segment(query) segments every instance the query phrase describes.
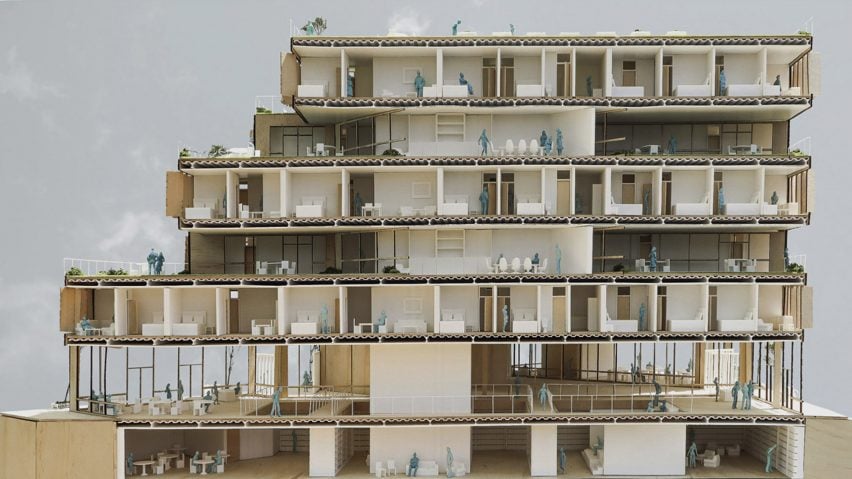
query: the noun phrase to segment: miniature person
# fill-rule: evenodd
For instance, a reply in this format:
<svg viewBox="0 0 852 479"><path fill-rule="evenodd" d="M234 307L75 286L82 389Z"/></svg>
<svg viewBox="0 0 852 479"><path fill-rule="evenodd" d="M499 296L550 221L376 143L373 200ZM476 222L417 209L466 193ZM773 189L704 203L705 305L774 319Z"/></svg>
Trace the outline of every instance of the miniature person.
<svg viewBox="0 0 852 479"><path fill-rule="evenodd" d="M720 385L718 377L715 377L713 381L715 389L715 402L718 402L719 400L720 389Z"/></svg>
<svg viewBox="0 0 852 479"><path fill-rule="evenodd" d="M634 364L635 363L631 363L630 366L631 379L631 383L636 383L637 378L638 370Z"/></svg>
<svg viewBox="0 0 852 479"><path fill-rule="evenodd" d="M667 376L671 375L671 364L667 364L665 368L665 375Z"/></svg>
<svg viewBox="0 0 852 479"><path fill-rule="evenodd" d="M643 203L642 201L643 209L642 207L643 214L650 214L651 207L650 206L650 190L645 190L643 194Z"/></svg>
<svg viewBox="0 0 852 479"><path fill-rule="evenodd" d="M777 447L777 444L776 444L769 447L766 452L766 459L765 472L770 474L774 468L773 459L773 455L774 451Z"/></svg>
<svg viewBox="0 0 852 479"><path fill-rule="evenodd" d="M126 469L129 473L129 475L133 475L134 473L134 457L133 452L130 452L126 460Z"/></svg>
<svg viewBox="0 0 852 479"><path fill-rule="evenodd" d="M234 390L235 396L239 396L241 392L241 384L242 383L238 382L235 387Z"/></svg>
<svg viewBox="0 0 852 479"><path fill-rule="evenodd" d="M559 460L558 458L559 471L564 474L567 470L567 458L564 447L560 447L559 450Z"/></svg>
<svg viewBox="0 0 852 479"><path fill-rule="evenodd" d="M378 333L381 330L379 328L386 325L387 315L385 310L382 310L377 320L377 324L375 328L374 332Z"/></svg>
<svg viewBox="0 0 852 479"><path fill-rule="evenodd" d="M452 36L456 36L458 32L458 27L461 23L461 20L457 20L452 26Z"/></svg>
<svg viewBox="0 0 852 479"><path fill-rule="evenodd" d="M780 86L781 84L781 82L780 75L776 75L776 77L773 83L773 85Z"/></svg>
<svg viewBox="0 0 852 479"><path fill-rule="evenodd" d="M746 385L743 397L743 401L744 405L743 409L750 410L752 405L752 398L754 390L754 383L751 379Z"/></svg>
<svg viewBox="0 0 852 479"><path fill-rule="evenodd" d="M646 408L646 412L653 412L654 410L654 406L652 401L648 401Z"/></svg>
<svg viewBox="0 0 852 479"><path fill-rule="evenodd" d="M638 329L643 332L646 328L646 307L644 302L640 305L639 312Z"/></svg>
<svg viewBox="0 0 852 479"><path fill-rule="evenodd" d="M778 203L779 198L777 194L777 191L773 191L773 192L770 198L770 204L775 205L779 204Z"/></svg>
<svg viewBox="0 0 852 479"><path fill-rule="evenodd" d="M328 333L328 310L327 305L323 304L320 311L321 323L322 333L324 334Z"/></svg>
<svg viewBox="0 0 852 479"><path fill-rule="evenodd" d="M451 448L447 446L447 463L446 467L447 471L447 477L450 478L455 477L455 473L453 469L453 465L454 457Z"/></svg>
<svg viewBox="0 0 852 479"><path fill-rule="evenodd" d="M274 390L272 398L272 405L270 415L272 417L281 417L280 404L280 396L282 389L280 386Z"/></svg>
<svg viewBox="0 0 852 479"><path fill-rule="evenodd" d="M197 473L196 464L196 460L197 462L200 458L201 459L199 451L196 451L190 460L190 468L191 470L195 470Z"/></svg>
<svg viewBox="0 0 852 479"><path fill-rule="evenodd" d="M82 331L84 336L86 336L90 335L92 331L92 327L89 319L84 315L80 322L80 328Z"/></svg>
<svg viewBox="0 0 852 479"><path fill-rule="evenodd" d="M546 130L542 130L542 131L539 138L539 146L544 147L547 142L548 138L548 136L546 132Z"/></svg>
<svg viewBox="0 0 852 479"><path fill-rule="evenodd" d="M209 390L204 394L203 399L206 401L211 401L209 402L204 404L205 413L208 413L209 411L210 402L213 402L213 397L210 390Z"/></svg>
<svg viewBox="0 0 852 479"><path fill-rule="evenodd" d="M165 260L162 250L158 255L155 262L155 275L161 275L163 270L163 267Z"/></svg>
<svg viewBox="0 0 852 479"><path fill-rule="evenodd" d="M515 375L513 381L514 385L513 387L515 396L519 395L521 381L519 376Z"/></svg>
<svg viewBox="0 0 852 479"><path fill-rule="evenodd" d="M213 396L214 400L214 404L218 405L219 403L219 393L217 381L214 381L214 383L212 389Z"/></svg>
<svg viewBox="0 0 852 479"><path fill-rule="evenodd" d="M362 199L359 192L356 192L354 196L354 203L355 215L358 216L362 215L363 200Z"/></svg>
<svg viewBox="0 0 852 479"><path fill-rule="evenodd" d="M740 390L740 385L739 381L736 381L732 388L731 392L732 396L732 409L736 409L737 407L738 394Z"/></svg>
<svg viewBox="0 0 852 479"><path fill-rule="evenodd" d="M689 447L687 452L688 464L689 468L696 468L697 450L697 444L693 441Z"/></svg>
<svg viewBox="0 0 852 479"><path fill-rule="evenodd" d="M483 185L483 188L479 196L480 207L481 207L480 211L482 215L488 214L489 193L486 185Z"/></svg>
<svg viewBox="0 0 852 479"><path fill-rule="evenodd" d="M649 264L650 271L655 272L657 271L657 250L655 246L652 246L650 251Z"/></svg>
<svg viewBox="0 0 852 479"><path fill-rule="evenodd" d="M688 362L686 370L688 373L692 372L693 362L693 361L691 358Z"/></svg>
<svg viewBox="0 0 852 479"><path fill-rule="evenodd" d="M666 400L661 400L660 405L659 411L662 412L667 412L667 409Z"/></svg>
<svg viewBox="0 0 852 479"><path fill-rule="evenodd" d="M564 148L564 141L563 134L561 130L562 129L557 128L556 131L556 145L557 155L561 156L563 154Z"/></svg>
<svg viewBox="0 0 852 479"><path fill-rule="evenodd" d="M659 403L659 397L661 393L661 385L654 378L653 383L653 385L655 389L654 402L654 406L656 407Z"/></svg>
<svg viewBox="0 0 852 479"><path fill-rule="evenodd" d="M414 79L414 84L416 92L416 97L423 97L423 90L425 86L425 78L422 76L420 71L418 70L416 75Z"/></svg>
<svg viewBox="0 0 852 479"><path fill-rule="evenodd" d="M178 395L177 398L179 401L183 399L184 388L181 380L179 378L178 382L178 386L177 391Z"/></svg>
<svg viewBox="0 0 852 479"><path fill-rule="evenodd" d="M678 144L677 140L673 134L669 137L667 149L668 147L668 153L670 154L674 154L677 152Z"/></svg>
<svg viewBox="0 0 852 479"><path fill-rule="evenodd" d="M407 476L411 477L415 477L419 466L419 459L415 452L411 458L410 458Z"/></svg>
<svg viewBox="0 0 852 479"><path fill-rule="evenodd" d="M459 74L459 85L467 85L468 95L473 95L473 87L471 83L466 79L465 79L464 75L461 71Z"/></svg>
<svg viewBox="0 0 852 479"><path fill-rule="evenodd" d="M538 392L539 400L541 408L545 408L545 407L547 403L548 391L545 383L543 383Z"/></svg>
<svg viewBox="0 0 852 479"><path fill-rule="evenodd" d="M562 253L561 249L557 243L555 247L556 269L556 273L558 274L562 274L561 262L562 260Z"/></svg>
<svg viewBox="0 0 852 479"><path fill-rule="evenodd" d="M502 309L503 319L503 332L509 332L509 316L508 305L504 305Z"/></svg>
<svg viewBox="0 0 852 479"><path fill-rule="evenodd" d="M155 264L157 260L157 255L154 249L152 247L147 257L147 261L149 269L148 272L149 275L153 275L154 273Z"/></svg>
<svg viewBox="0 0 852 479"><path fill-rule="evenodd" d="M724 188L723 186L720 186L718 194L718 208L719 214L724 214L725 212L726 201L725 197Z"/></svg>
<svg viewBox="0 0 852 479"><path fill-rule="evenodd" d="M515 28L514 24L511 24L510 22L509 26L510 30L510 34L513 35L515 34Z"/></svg>
<svg viewBox="0 0 852 479"><path fill-rule="evenodd" d="M347 81L346 85L347 91L347 96L350 97L354 96L354 78L351 74L347 74Z"/></svg>
<svg viewBox="0 0 852 479"><path fill-rule="evenodd" d="M480 156L486 156L488 150L489 140L487 134L486 129L483 129L478 141L481 147L481 151ZM471 92L472 87L468 84L469 93L473 93Z"/></svg>
<svg viewBox="0 0 852 479"><path fill-rule="evenodd" d="M548 137L544 145L543 144L544 147L545 155L550 155L552 151L553 147L552 140L552 136L551 136L549 137Z"/></svg>
<svg viewBox="0 0 852 479"><path fill-rule="evenodd" d="M720 67L719 80L720 91L718 95L723 96L727 94L728 85L725 70L724 72L724 67Z"/></svg>
<svg viewBox="0 0 852 479"><path fill-rule="evenodd" d="M535 265L539 265L540 263L540 259L539 254L537 251L534 255L534 256L531 261L532 264Z"/></svg>
<svg viewBox="0 0 852 479"><path fill-rule="evenodd" d="M172 399L172 393L170 387L170 383L167 383L166 387L165 388L165 393L167 401Z"/></svg>
<svg viewBox="0 0 852 479"><path fill-rule="evenodd" d="M302 382L302 386L311 386L312 384L312 380L311 375L307 370L303 372Z"/></svg>
<svg viewBox="0 0 852 479"><path fill-rule="evenodd" d="M207 472L208 474L216 472L216 468L223 463L223 459L221 454L221 450L217 450L216 454L214 457L214 462L207 466Z"/></svg>
<svg viewBox="0 0 852 479"><path fill-rule="evenodd" d="M586 86L587 96L593 96L592 79L591 75L588 75L585 80Z"/></svg>

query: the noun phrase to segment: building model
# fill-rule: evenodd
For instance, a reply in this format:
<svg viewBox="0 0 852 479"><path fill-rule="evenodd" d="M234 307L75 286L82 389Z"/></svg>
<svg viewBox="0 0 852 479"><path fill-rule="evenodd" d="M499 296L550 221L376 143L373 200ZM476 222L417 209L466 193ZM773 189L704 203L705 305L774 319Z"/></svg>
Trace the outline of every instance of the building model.
<svg viewBox="0 0 852 479"><path fill-rule="evenodd" d="M791 120L812 107L810 34L711 36L682 33L581 34L464 33L445 37L296 35L280 58L281 94L273 104L257 104L250 147L197 154L185 149L167 178L166 211L186 234L186 260L174 266L153 251L146 263L104 273L93 262L68 263L59 321L70 356L68 410L3 415L3 434L20 444L2 458L16 477L53 477L50 471L76 466L87 477L196 473L243 477L421 476L599 476L804 477L805 425L802 397L803 338L812 321L812 298L801 258L787 249L787 233L809 224L813 192L808 149L791 144Z"/></svg>

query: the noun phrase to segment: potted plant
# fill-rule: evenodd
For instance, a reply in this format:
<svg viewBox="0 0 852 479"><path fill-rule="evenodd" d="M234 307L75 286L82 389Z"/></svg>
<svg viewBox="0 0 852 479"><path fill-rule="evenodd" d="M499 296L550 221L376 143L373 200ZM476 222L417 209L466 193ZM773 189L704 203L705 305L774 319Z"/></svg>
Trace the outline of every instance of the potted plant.
<svg viewBox="0 0 852 479"><path fill-rule="evenodd" d="M209 157L213 158L223 156L228 153L226 147L225 149L223 145L219 145L213 144L208 152Z"/></svg>
<svg viewBox="0 0 852 479"><path fill-rule="evenodd" d="M80 268L76 267L72 267L66 272L66 276L82 276L83 274L82 270Z"/></svg>

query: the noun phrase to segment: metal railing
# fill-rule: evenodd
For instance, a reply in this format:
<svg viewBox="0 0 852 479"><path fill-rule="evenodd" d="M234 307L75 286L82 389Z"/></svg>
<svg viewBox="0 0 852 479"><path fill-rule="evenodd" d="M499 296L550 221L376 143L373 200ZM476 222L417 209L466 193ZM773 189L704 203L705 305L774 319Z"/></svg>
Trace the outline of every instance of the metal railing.
<svg viewBox="0 0 852 479"><path fill-rule="evenodd" d="M255 113L288 113L293 111L290 107L282 103L280 95L260 95L255 97Z"/></svg>
<svg viewBox="0 0 852 479"><path fill-rule="evenodd" d="M68 258L63 258L63 271L67 274L73 267L80 271L80 275L90 276L105 275L120 275L137 276L149 274L149 265L145 262L120 261ZM162 264L161 275L172 275L180 273L186 269L185 263L167 263Z"/></svg>
<svg viewBox="0 0 852 479"><path fill-rule="evenodd" d="M668 388L660 394L656 396L654 386L650 384L558 384L548 385L549 397L552 413L576 413L580 412L595 413L624 413L651 412L649 405L656 411L660 411L661 405L665 403L668 411L693 411L696 396L703 397L711 397L705 390L693 388Z"/></svg>
<svg viewBox="0 0 852 479"><path fill-rule="evenodd" d="M800 151L804 155L810 156L812 152L812 137L807 136L791 144L789 148L791 152L796 150Z"/></svg>

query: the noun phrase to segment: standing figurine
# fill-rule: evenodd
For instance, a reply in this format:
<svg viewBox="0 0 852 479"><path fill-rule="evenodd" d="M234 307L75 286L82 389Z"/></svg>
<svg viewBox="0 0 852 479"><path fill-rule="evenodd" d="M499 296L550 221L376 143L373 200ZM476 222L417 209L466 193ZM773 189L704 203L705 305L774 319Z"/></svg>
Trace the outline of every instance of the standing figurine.
<svg viewBox="0 0 852 479"><path fill-rule="evenodd" d="M155 263L155 275L161 275L163 270L163 267L165 260L162 250L157 257Z"/></svg>
<svg viewBox="0 0 852 479"><path fill-rule="evenodd" d="M455 473L453 467L454 457L450 447L446 447L447 455L447 463L446 467L447 473L447 477L450 478L455 477Z"/></svg>
<svg viewBox="0 0 852 479"><path fill-rule="evenodd" d="M322 333L326 335L329 331L328 322L328 310L327 305L323 304L320 312Z"/></svg>
<svg viewBox="0 0 852 479"><path fill-rule="evenodd" d="M592 96L593 94L592 81L592 76L588 75L585 80L586 86L587 96Z"/></svg>
<svg viewBox="0 0 852 479"><path fill-rule="evenodd" d="M563 154L564 148L564 141L563 134L561 130L562 129L557 128L556 131L556 145L557 155L561 156Z"/></svg>
<svg viewBox="0 0 852 479"><path fill-rule="evenodd" d="M650 201L650 190L645 190L643 194L643 204L642 202L643 208L643 214L650 214L651 212Z"/></svg>
<svg viewBox="0 0 852 479"><path fill-rule="evenodd" d="M204 394L203 399L208 402L204 403L204 409L205 413L209 413L209 407L211 402L213 402L213 397L210 390L209 390Z"/></svg>
<svg viewBox="0 0 852 479"><path fill-rule="evenodd" d="M774 468L773 454L775 449L777 448L777 444L776 444L769 447L766 451L766 459L765 472L768 473L772 472Z"/></svg>
<svg viewBox="0 0 852 479"><path fill-rule="evenodd" d="M515 35L515 28L514 24L511 24L510 22L509 26L511 35Z"/></svg>
<svg viewBox="0 0 852 479"><path fill-rule="evenodd" d="M471 83L465 78L463 73L461 71L459 74L459 85L467 85L468 95L473 95L473 87Z"/></svg>
<svg viewBox="0 0 852 479"><path fill-rule="evenodd" d="M234 390L235 396L238 398L241 392L241 384L242 383L238 382L235 387Z"/></svg>
<svg viewBox="0 0 852 479"><path fill-rule="evenodd" d="M542 145L544 148L545 154L549 156L551 154L553 147L552 140L552 136L549 137L548 136L544 145Z"/></svg>
<svg viewBox="0 0 852 479"><path fill-rule="evenodd" d="M656 246L652 246L650 251L649 264L649 268L651 272L656 272L657 270L657 251Z"/></svg>
<svg viewBox="0 0 852 479"><path fill-rule="evenodd" d="M416 477L417 470L419 466L419 459L417 456L416 451L411 458L409 462L408 473L407 475L410 477Z"/></svg>
<svg viewBox="0 0 852 479"><path fill-rule="evenodd" d="M509 316L508 305L504 305L502 309L503 319L503 332L509 332Z"/></svg>
<svg viewBox="0 0 852 479"><path fill-rule="evenodd" d="M134 457L133 452L130 452L126 460L126 470L129 471L129 475L134 475L135 470L134 469Z"/></svg>
<svg viewBox="0 0 852 479"><path fill-rule="evenodd" d="M177 391L178 395L177 398L180 402L183 398L184 388L181 380L179 378L178 383Z"/></svg>
<svg viewBox="0 0 852 479"><path fill-rule="evenodd" d="M654 403L655 408L659 403L659 397L661 393L661 385L655 380L657 379L653 379L653 385L655 389L654 402Z"/></svg>
<svg viewBox="0 0 852 479"><path fill-rule="evenodd" d="M676 153L678 148L678 144L677 140L673 134L671 134L669 139L667 149L668 147L668 153L670 154L674 154Z"/></svg>
<svg viewBox="0 0 852 479"><path fill-rule="evenodd" d="M745 386L743 397L743 405L744 403L743 409L750 410L752 405L752 398L754 390L754 382L750 380Z"/></svg>
<svg viewBox="0 0 852 479"><path fill-rule="evenodd" d="M456 36L458 32L458 27L461 23L461 20L457 20L452 26L452 36ZM416 453L415 456L416 458Z"/></svg>
<svg viewBox="0 0 852 479"><path fill-rule="evenodd" d="M172 393L170 387L170 383L167 383L165 390L166 399L169 400L173 399L172 398Z"/></svg>
<svg viewBox="0 0 852 479"><path fill-rule="evenodd" d="M540 388L538 392L539 401L542 408L546 408L545 407L547 403L548 393L547 387L545 383L543 383Z"/></svg>
<svg viewBox="0 0 852 479"><path fill-rule="evenodd" d="M555 247L556 269L556 274L562 274L561 262L562 260L562 253L561 249L557 243Z"/></svg>
<svg viewBox="0 0 852 479"><path fill-rule="evenodd" d="M270 417L281 417L280 404L280 398L282 387L278 386L274 391L272 398L272 405L270 413Z"/></svg>
<svg viewBox="0 0 852 479"><path fill-rule="evenodd" d="M534 256L531 261L532 264L535 265L539 265L540 263L540 259L539 254L537 251L534 255Z"/></svg>
<svg viewBox="0 0 852 479"><path fill-rule="evenodd" d="M380 332L379 328L382 326L386 326L387 315L385 310L382 310L377 320L377 324L374 332L378 333Z"/></svg>
<svg viewBox="0 0 852 479"><path fill-rule="evenodd" d="M689 468L696 468L697 450L697 444L693 441L689 447L687 452L688 464Z"/></svg>
<svg viewBox="0 0 852 479"><path fill-rule="evenodd" d="M418 70L415 78L414 79L414 84L416 92L417 97L423 97L423 91L425 84L425 80L423 76L421 76L421 72Z"/></svg>
<svg viewBox="0 0 852 479"><path fill-rule="evenodd" d="M155 270L155 266L157 259L157 255L154 249L152 247L147 257L147 261L149 269L148 268L148 273L149 275L153 275Z"/></svg>
<svg viewBox="0 0 852 479"><path fill-rule="evenodd" d="M363 211L362 209L363 207L363 200L361 197L359 192L355 192L354 199L354 212L355 216L361 216Z"/></svg>
<svg viewBox="0 0 852 479"><path fill-rule="evenodd" d="M726 201L725 197L724 188L723 186L720 186L718 194L718 213L721 214L725 214Z"/></svg>
<svg viewBox="0 0 852 479"><path fill-rule="evenodd" d="M770 204L775 205L779 204L778 203L779 198L777 194L777 191L773 191L773 192L770 198Z"/></svg>
<svg viewBox="0 0 852 479"><path fill-rule="evenodd" d="M631 382L631 383L635 384L637 379L638 369L633 362L630 364Z"/></svg>
<svg viewBox="0 0 852 479"><path fill-rule="evenodd" d="M483 185L483 188L479 196L480 207L481 207L480 211L482 215L488 214L489 193L488 192L487 185Z"/></svg>
<svg viewBox="0 0 852 479"><path fill-rule="evenodd" d="M481 147L481 151L480 156L486 156L488 151L489 140L485 129L483 129L478 141ZM469 93L472 88L470 85L468 85Z"/></svg>
<svg viewBox="0 0 852 479"><path fill-rule="evenodd" d="M784 271L788 271L790 266L790 262L789 251L787 247L785 247L784 252Z"/></svg>
<svg viewBox="0 0 852 479"><path fill-rule="evenodd" d="M567 458L564 447L560 447L559 450L559 471L564 474L567 470Z"/></svg>
<svg viewBox="0 0 852 479"><path fill-rule="evenodd" d="M307 370L305 370L302 377L302 386L307 387L312 385L312 380L310 372Z"/></svg>
<svg viewBox="0 0 852 479"><path fill-rule="evenodd" d="M219 403L219 393L217 381L214 381L214 383L212 389L213 396L214 400L214 404L218 405Z"/></svg>
<svg viewBox="0 0 852 479"><path fill-rule="evenodd" d="M776 77L773 83L773 85L780 86L781 84L781 82L780 75L776 75Z"/></svg>
<svg viewBox="0 0 852 479"><path fill-rule="evenodd" d="M736 381L732 388L731 392L732 396L732 409L737 409L738 394L740 391L740 385L739 381Z"/></svg>
<svg viewBox="0 0 852 479"><path fill-rule="evenodd" d="M727 93L728 85L725 70L724 72L724 67L721 66L719 74L719 83L720 89L719 96L725 96Z"/></svg>
<svg viewBox="0 0 852 479"><path fill-rule="evenodd" d="M639 314L638 327L639 331L643 331L646 330L646 306L644 302L640 306L639 310Z"/></svg>
<svg viewBox="0 0 852 479"><path fill-rule="evenodd" d="M346 88L347 96L349 97L353 97L354 95L354 78L351 74L347 74L346 84Z"/></svg>
<svg viewBox="0 0 852 479"><path fill-rule="evenodd" d="M548 139L548 136L545 130L542 130L539 139L539 146L544 147Z"/></svg>

